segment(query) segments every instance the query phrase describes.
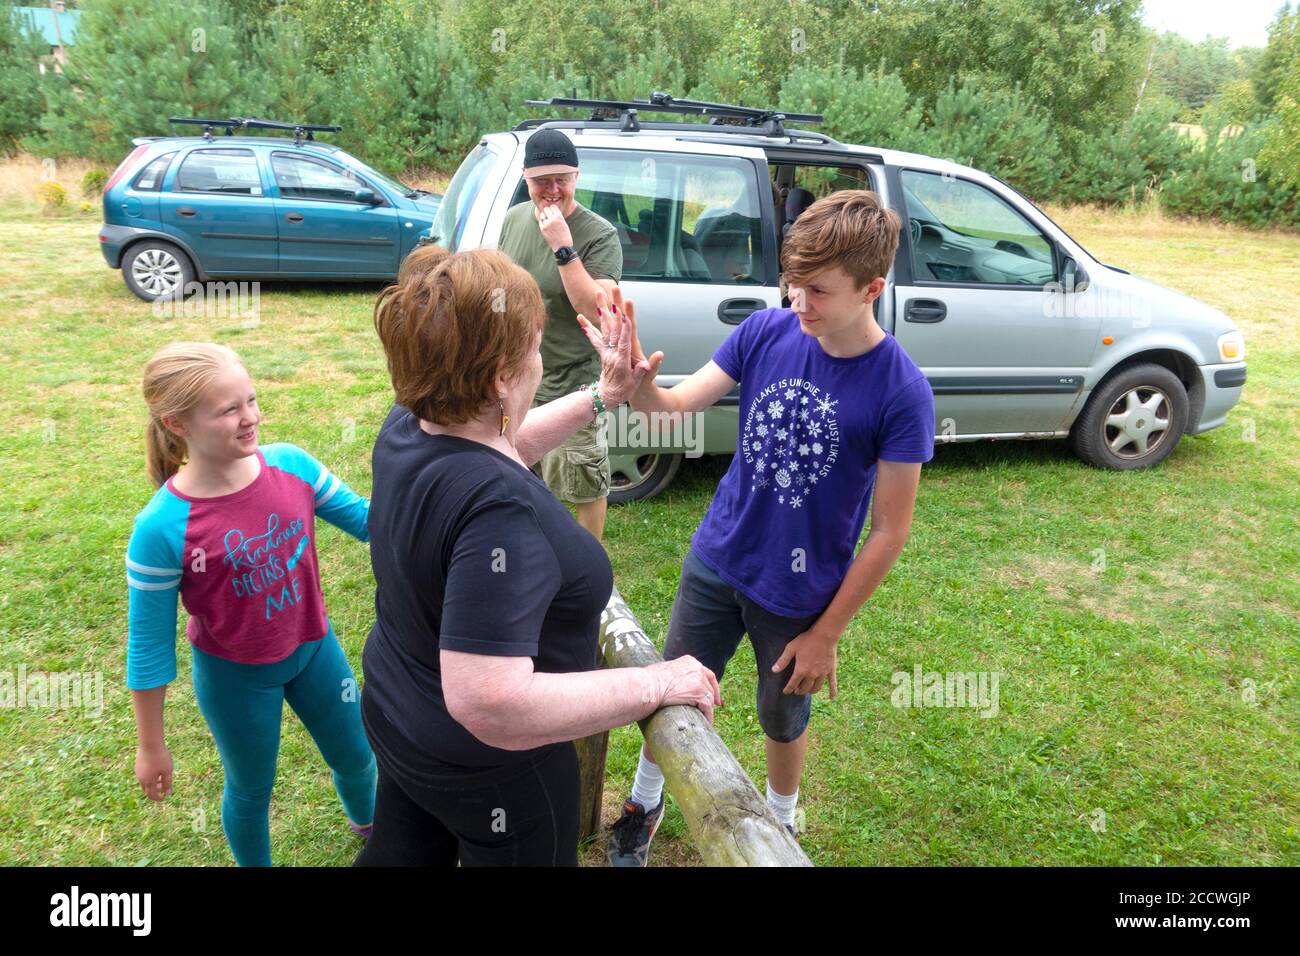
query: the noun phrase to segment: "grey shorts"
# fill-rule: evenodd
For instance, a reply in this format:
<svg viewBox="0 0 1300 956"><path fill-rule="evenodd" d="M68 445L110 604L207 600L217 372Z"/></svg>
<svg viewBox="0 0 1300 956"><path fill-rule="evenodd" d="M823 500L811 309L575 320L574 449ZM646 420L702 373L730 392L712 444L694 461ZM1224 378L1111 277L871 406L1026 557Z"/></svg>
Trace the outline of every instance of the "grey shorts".
<svg viewBox="0 0 1300 956"><path fill-rule="evenodd" d="M539 475L559 500L571 503L586 503L606 498L609 492L610 474L607 439L601 420L597 420L581 428L558 447L545 454L538 464Z"/></svg>
<svg viewBox="0 0 1300 956"><path fill-rule="evenodd" d="M775 615L733 588L691 550L684 558L680 583L671 613L664 653L665 660L687 655L693 656L722 680L725 667L737 649L743 635L748 634L756 658L758 673L757 704L759 723L767 736L778 742L790 742L801 736L809 722L812 694L783 694L785 685L796 670L793 662L778 674L771 670L789 642L814 624L821 614L792 618Z"/></svg>

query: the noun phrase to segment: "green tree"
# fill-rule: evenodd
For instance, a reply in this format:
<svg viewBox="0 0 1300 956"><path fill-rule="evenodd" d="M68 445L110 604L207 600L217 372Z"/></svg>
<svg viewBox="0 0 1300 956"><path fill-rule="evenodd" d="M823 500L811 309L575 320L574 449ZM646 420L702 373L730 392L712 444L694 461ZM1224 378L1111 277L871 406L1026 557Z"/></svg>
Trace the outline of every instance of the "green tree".
<svg viewBox="0 0 1300 956"><path fill-rule="evenodd" d="M1206 128L1206 138L1202 147L1191 151L1182 169L1164 184L1160 197L1161 205L1173 213L1239 223L1256 228L1271 226L1294 228L1300 225L1300 192L1258 161L1260 154L1277 120L1270 120L1260 124L1252 124L1236 135L1225 135L1221 128Z"/></svg>
<svg viewBox="0 0 1300 956"><path fill-rule="evenodd" d="M337 115L337 82L318 66L312 54L311 41L299 18L277 12L262 22L252 39L253 68L259 75L255 86L253 112L267 118L321 125L345 125L347 118Z"/></svg>
<svg viewBox="0 0 1300 956"><path fill-rule="evenodd" d="M145 3L140 0L90 0L83 9L76 44L69 49L69 60L62 74L47 77L48 107L41 121L41 131L24 141L31 150L49 155L79 155L114 163L129 150L131 137L175 133L166 121L169 116L245 116L257 101L255 74L248 69L246 46L226 5L218 0L177 0L164 4Z"/></svg>
<svg viewBox="0 0 1300 956"><path fill-rule="evenodd" d="M1085 139L1072 163L1068 166L1056 196L1064 201L1110 205L1142 200L1184 165L1193 145L1172 129L1171 120L1179 105L1175 101L1164 99L1151 102L1119 129Z"/></svg>
<svg viewBox="0 0 1300 956"><path fill-rule="evenodd" d="M0 151L11 152L19 139L37 129L43 106L38 61L47 49L41 37L32 29L29 21L16 15L11 4L0 5Z"/></svg>
<svg viewBox="0 0 1300 956"><path fill-rule="evenodd" d="M1269 38L1264 51L1260 56L1251 79L1257 101L1264 112L1269 113L1275 112L1278 91L1288 73L1295 68L1295 62L1300 41L1300 8L1294 9L1288 1L1279 10L1269 29Z"/></svg>
<svg viewBox="0 0 1300 956"><path fill-rule="evenodd" d="M407 23L403 29L377 35L368 46L361 48L341 67L333 84L343 127L339 142L374 166L395 170L417 167L445 168L456 164L484 131L499 128L505 120L504 105L451 33L440 28L436 13Z"/></svg>
<svg viewBox="0 0 1300 956"><path fill-rule="evenodd" d="M1260 164L1294 189L1300 190L1300 56L1293 61L1291 69L1281 82L1276 93L1277 121L1268 131L1259 156Z"/></svg>
<svg viewBox="0 0 1300 956"><path fill-rule="evenodd" d="M1241 61L1229 50L1227 37L1209 37L1198 43L1193 43L1175 33L1167 32L1160 35L1155 46L1149 89L1167 94L1184 108L1179 117L1186 122L1196 122L1201 109L1230 82L1246 78Z"/></svg>
<svg viewBox="0 0 1300 956"><path fill-rule="evenodd" d="M951 85L937 99L932 110L926 152L995 173L1032 197L1045 198L1052 196L1059 180L1062 163L1056 132L1046 112L1018 90L1007 91L982 87L978 81L969 80L960 86Z"/></svg>
<svg viewBox="0 0 1300 956"><path fill-rule="evenodd" d="M924 125L923 108L908 92L898 74L885 72L882 64L875 72L836 67L809 66L797 67L785 80L778 99L783 109L793 112L818 112L825 116L825 124L820 129L845 142L910 151L922 150L930 139Z"/></svg>

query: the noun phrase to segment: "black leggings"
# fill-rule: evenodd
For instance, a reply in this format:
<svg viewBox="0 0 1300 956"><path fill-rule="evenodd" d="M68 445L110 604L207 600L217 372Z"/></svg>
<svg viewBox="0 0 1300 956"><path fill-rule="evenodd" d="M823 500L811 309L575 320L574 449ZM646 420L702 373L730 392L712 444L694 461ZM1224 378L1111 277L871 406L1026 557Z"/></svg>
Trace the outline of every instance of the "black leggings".
<svg viewBox="0 0 1300 956"><path fill-rule="evenodd" d="M357 866L455 866L458 859L462 866L578 866L577 851L580 809L580 778L576 751L572 743L562 743L530 770L509 774L476 774L464 781L417 789L396 779L379 760L374 831L353 865Z"/></svg>

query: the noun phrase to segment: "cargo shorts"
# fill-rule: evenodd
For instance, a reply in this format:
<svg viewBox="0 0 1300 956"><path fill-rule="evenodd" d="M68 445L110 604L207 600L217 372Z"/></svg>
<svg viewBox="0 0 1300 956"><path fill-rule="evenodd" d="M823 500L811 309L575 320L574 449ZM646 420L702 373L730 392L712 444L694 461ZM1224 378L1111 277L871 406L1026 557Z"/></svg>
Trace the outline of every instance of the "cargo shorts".
<svg viewBox="0 0 1300 956"><path fill-rule="evenodd" d="M544 455L537 467L542 479L559 500L575 504L586 503L606 498L609 492L610 474L607 438L602 415L595 421L584 426L558 446ZM534 401L534 407L543 403Z"/></svg>

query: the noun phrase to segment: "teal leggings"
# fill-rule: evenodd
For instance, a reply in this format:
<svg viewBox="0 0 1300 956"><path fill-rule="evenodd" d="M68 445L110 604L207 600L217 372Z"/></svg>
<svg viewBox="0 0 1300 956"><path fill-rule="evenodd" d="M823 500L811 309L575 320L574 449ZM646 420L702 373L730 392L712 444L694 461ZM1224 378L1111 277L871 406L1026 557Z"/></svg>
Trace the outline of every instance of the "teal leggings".
<svg viewBox="0 0 1300 956"><path fill-rule="evenodd" d="M359 693L353 672L331 626L323 639L302 644L287 659L269 664L242 664L216 657L194 647L192 672L196 701L216 741L225 774L222 802L222 825L238 866L270 866L269 809L279 747L283 703L286 699L312 736L333 773L333 783L350 821L363 825L373 822L377 773L374 757L364 732L359 709Z"/></svg>

